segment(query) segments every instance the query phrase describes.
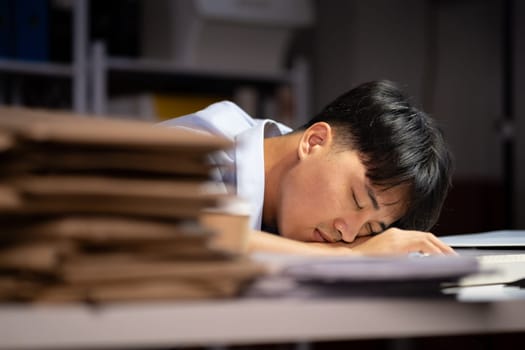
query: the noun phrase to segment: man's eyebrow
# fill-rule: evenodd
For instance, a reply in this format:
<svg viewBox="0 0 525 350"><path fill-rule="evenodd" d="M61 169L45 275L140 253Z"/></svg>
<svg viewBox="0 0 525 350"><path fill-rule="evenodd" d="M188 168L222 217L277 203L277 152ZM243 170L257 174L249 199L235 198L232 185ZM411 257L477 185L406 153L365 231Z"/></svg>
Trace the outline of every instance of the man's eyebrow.
<svg viewBox="0 0 525 350"><path fill-rule="evenodd" d="M375 210L379 210L379 204L376 197L374 192L371 187L367 186L366 187L367 193L372 203Z"/></svg>

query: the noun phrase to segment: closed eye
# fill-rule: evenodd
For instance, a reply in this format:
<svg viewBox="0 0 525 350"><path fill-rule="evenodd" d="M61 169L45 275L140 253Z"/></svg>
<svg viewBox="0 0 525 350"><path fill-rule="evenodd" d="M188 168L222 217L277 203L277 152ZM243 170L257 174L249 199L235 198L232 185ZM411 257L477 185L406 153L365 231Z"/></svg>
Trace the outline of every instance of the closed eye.
<svg viewBox="0 0 525 350"><path fill-rule="evenodd" d="M352 196L355 204L358 210L364 209L363 208L359 203L357 199L354 191L352 189Z"/></svg>
<svg viewBox="0 0 525 350"><path fill-rule="evenodd" d="M367 223L367 227L369 235L377 235L381 233L386 230L387 227L386 226L383 222L379 222L380 229L376 231L373 229L373 225L371 223Z"/></svg>

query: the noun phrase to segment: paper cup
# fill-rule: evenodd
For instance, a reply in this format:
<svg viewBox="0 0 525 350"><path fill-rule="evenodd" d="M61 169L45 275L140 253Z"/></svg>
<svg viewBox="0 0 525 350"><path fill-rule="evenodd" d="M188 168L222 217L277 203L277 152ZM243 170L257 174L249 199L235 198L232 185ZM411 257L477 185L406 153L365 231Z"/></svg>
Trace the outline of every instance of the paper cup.
<svg viewBox="0 0 525 350"><path fill-rule="evenodd" d="M236 254L244 254L247 249L248 238L250 231L250 224L249 226L250 217L247 203L237 198L229 198L216 208L206 210L201 214L200 219L201 224L215 232L215 234L210 243L213 248Z"/></svg>

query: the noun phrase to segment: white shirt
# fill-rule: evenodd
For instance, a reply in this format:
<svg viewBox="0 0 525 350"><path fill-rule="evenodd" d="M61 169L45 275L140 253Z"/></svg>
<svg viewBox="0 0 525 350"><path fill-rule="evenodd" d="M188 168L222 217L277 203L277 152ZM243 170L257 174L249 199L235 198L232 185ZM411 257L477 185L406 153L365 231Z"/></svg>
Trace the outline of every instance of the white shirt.
<svg viewBox="0 0 525 350"><path fill-rule="evenodd" d="M250 206L250 226L255 229L261 229L265 182L264 165L264 138L283 135L293 130L285 125L270 119L255 119L250 116L234 103L227 101L223 101L212 105L196 113L168 120L159 125L184 128L224 137L234 142L235 148L214 155L214 159L218 164L225 165L218 179L235 187L237 196L247 201Z"/></svg>

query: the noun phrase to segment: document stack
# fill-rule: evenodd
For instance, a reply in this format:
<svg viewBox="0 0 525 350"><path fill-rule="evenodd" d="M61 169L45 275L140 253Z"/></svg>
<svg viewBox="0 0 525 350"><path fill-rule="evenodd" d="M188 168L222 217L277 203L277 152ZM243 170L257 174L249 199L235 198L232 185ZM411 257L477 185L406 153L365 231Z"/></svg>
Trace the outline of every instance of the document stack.
<svg viewBox="0 0 525 350"><path fill-rule="evenodd" d="M259 279L247 291L246 295L257 297L298 297L302 298L325 297L451 297L443 292L443 288L456 284L462 278L480 272L478 263L475 258L464 256L419 256L415 254L406 255L378 256L313 256L307 257L265 253L257 253L252 256L255 260L265 264L271 272Z"/></svg>
<svg viewBox="0 0 525 350"><path fill-rule="evenodd" d="M214 208L226 195L215 190L209 174L214 169L208 160L210 153L230 147L230 143L222 139L181 130L157 127L145 123L112 120L15 108L0 108L0 301L70 302L81 301L96 302L146 300L177 300L233 296L261 272L261 267L238 254L218 250L210 244L215 232L199 224L198 218L203 209Z"/></svg>

